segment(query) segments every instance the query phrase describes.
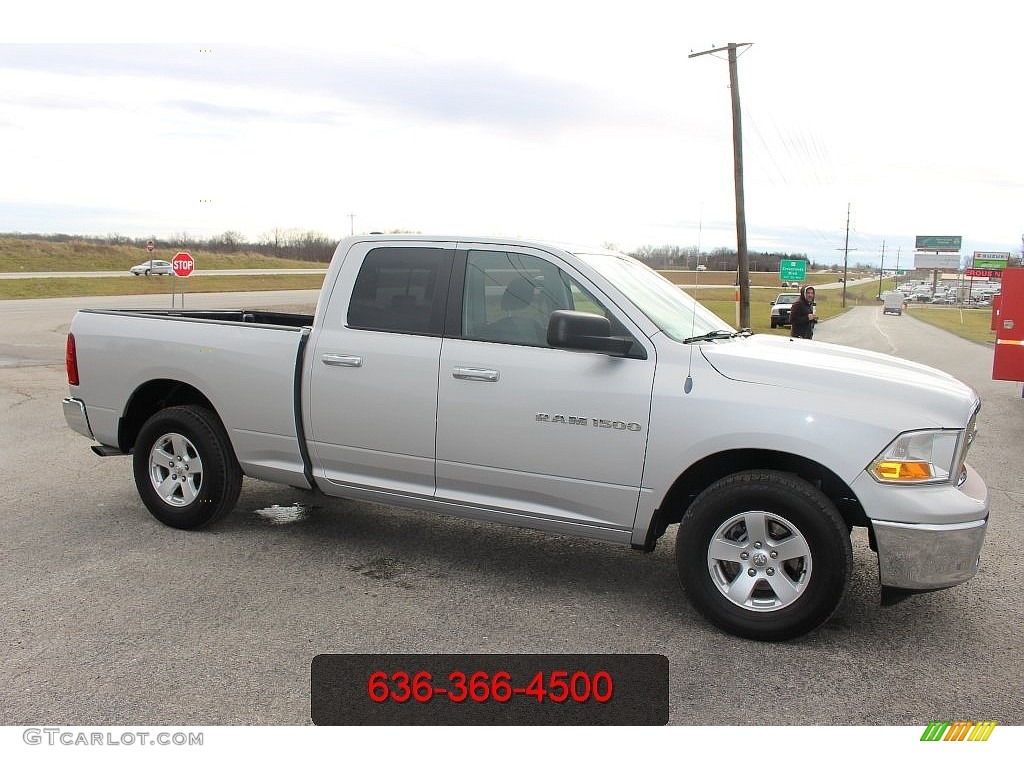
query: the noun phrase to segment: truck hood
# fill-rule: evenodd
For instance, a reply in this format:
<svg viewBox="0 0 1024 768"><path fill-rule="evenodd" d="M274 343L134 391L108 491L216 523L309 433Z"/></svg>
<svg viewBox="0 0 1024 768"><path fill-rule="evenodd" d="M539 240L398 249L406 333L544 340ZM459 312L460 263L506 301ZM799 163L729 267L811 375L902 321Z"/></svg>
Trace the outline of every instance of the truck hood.
<svg viewBox="0 0 1024 768"><path fill-rule="evenodd" d="M906 411L913 411L917 421L926 417L933 426L964 427L979 399L977 393L970 387L942 371L893 356L835 344L761 334L723 343L717 342L700 345L703 356L722 375L734 380L780 387L811 393L840 396L846 401L859 400L876 409L883 408L888 401L901 402L900 415L911 416Z"/></svg>

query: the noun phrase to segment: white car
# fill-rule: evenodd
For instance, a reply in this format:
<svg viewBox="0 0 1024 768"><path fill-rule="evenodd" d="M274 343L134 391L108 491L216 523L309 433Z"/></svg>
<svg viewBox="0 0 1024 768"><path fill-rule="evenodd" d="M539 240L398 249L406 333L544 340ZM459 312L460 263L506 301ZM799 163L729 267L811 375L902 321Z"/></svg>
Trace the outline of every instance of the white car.
<svg viewBox="0 0 1024 768"><path fill-rule="evenodd" d="M168 275L172 274L172 267L170 262L163 260L157 260L153 259L134 266L130 268L130 272L135 276L143 275L148 276L151 274L158 275Z"/></svg>

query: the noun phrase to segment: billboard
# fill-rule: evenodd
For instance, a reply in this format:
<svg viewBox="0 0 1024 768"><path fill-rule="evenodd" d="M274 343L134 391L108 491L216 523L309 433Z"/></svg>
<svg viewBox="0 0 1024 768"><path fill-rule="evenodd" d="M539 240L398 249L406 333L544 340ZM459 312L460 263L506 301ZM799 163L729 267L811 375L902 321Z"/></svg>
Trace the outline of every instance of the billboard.
<svg viewBox="0 0 1024 768"><path fill-rule="evenodd" d="M975 251L973 254L973 260L972 264L973 268L978 269L1000 270L1007 268L1010 255L1009 252L983 252Z"/></svg>
<svg viewBox="0 0 1024 768"><path fill-rule="evenodd" d="M915 245L915 250L936 251L959 251L961 248L962 236L916 236Z"/></svg>
<svg viewBox="0 0 1024 768"><path fill-rule="evenodd" d="M960 257L959 252L926 252L916 251L913 256L915 269L947 269L958 270L960 266Z"/></svg>

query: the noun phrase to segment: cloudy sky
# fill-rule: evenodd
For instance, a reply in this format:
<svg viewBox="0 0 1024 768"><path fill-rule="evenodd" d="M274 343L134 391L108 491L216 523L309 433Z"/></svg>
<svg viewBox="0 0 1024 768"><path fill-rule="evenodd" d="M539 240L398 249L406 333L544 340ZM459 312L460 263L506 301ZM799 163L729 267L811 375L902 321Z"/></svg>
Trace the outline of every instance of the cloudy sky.
<svg viewBox="0 0 1024 768"><path fill-rule="evenodd" d="M726 53L689 58L690 53L741 42L739 68L749 250L802 252L821 262L841 261L849 205L851 263L879 263L908 265L916 235L961 235L964 256L975 250L1021 252L1024 229L1024 154L1019 37L1024 11L1008 2L863 2L845 5L816 2L558 2L365 2L246 4L235 14L186 0L140 15L138 2L48 3L39 11L19 11L0 28L0 232L207 236L233 229L254 240L276 227L315 230L332 237L375 230L533 237L634 248L662 244L736 248L729 72Z"/></svg>

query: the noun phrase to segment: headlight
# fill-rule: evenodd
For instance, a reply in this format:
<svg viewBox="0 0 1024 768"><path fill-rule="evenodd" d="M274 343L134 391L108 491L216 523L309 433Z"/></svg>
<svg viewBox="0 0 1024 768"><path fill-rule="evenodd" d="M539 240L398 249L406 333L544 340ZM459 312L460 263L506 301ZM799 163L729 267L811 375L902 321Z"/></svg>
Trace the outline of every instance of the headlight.
<svg viewBox="0 0 1024 768"><path fill-rule="evenodd" d="M966 444L962 454L958 455L964 430L923 430L901 434L870 463L866 470L879 482L912 484L919 483L936 483L949 481L958 468L966 451Z"/></svg>

